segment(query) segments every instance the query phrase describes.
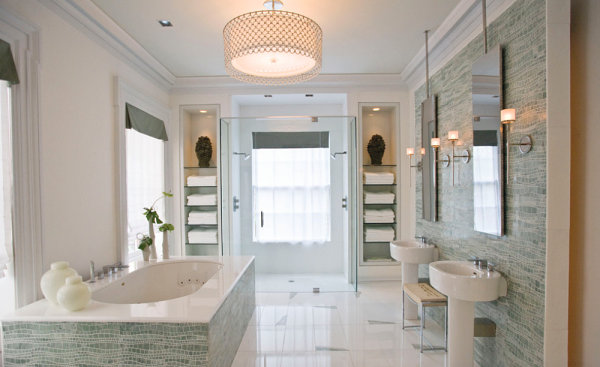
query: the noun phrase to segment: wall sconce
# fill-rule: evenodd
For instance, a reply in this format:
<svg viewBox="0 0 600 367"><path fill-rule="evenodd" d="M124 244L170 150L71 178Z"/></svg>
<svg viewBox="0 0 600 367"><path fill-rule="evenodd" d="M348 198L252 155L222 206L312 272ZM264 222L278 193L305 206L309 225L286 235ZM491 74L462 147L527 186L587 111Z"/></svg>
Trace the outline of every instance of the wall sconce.
<svg viewBox="0 0 600 367"><path fill-rule="evenodd" d="M409 184L412 185L412 168L416 168L420 170L421 170L422 165L422 161L418 161L416 165L412 165L412 159L415 154L415 151L413 147L409 147L407 148L406 149L406 154L409 158ZM420 149L422 156L424 153L424 148Z"/></svg>
<svg viewBox="0 0 600 367"><path fill-rule="evenodd" d="M441 162L444 167L448 167L451 163L452 167L452 185L455 186L455 174L454 163L456 159L461 159L464 163L468 163L471 159L471 155L468 149L464 149L461 155L456 155L455 151L455 147L456 143L459 139L459 135L458 131L449 131L448 135L448 139L452 144L452 149L451 156L446 154L441 160L435 160L435 162ZM441 145L441 138L432 138L430 142L431 147L436 151Z"/></svg>
<svg viewBox="0 0 600 367"><path fill-rule="evenodd" d="M505 125L506 145L506 182L508 183L509 179L510 155L510 146L518 146L521 154L525 154L531 151L533 144L532 139L530 135L526 135L522 137L518 143L510 143L510 127L512 123L516 121L516 109L502 109L501 112L501 121L504 127Z"/></svg>

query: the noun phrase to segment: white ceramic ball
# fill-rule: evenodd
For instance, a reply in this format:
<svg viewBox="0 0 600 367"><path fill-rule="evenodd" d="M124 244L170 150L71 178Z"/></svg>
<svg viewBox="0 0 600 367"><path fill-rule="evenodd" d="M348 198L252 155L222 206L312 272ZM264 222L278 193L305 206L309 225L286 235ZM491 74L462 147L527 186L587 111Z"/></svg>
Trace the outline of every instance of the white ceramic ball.
<svg viewBox="0 0 600 367"><path fill-rule="evenodd" d="M84 309L89 303L91 296L91 292L87 284L82 282L82 277L78 275L74 276L71 276L66 279L66 284L59 289L57 295L57 299L60 306L70 311L78 311Z"/></svg>
<svg viewBox="0 0 600 367"><path fill-rule="evenodd" d="M58 305L57 298L57 293L60 287L62 287L65 283L66 278L77 275L77 272L73 269L69 267L69 263L65 261L51 263L51 269L42 275L40 283L41 290L47 300L48 299L52 304Z"/></svg>

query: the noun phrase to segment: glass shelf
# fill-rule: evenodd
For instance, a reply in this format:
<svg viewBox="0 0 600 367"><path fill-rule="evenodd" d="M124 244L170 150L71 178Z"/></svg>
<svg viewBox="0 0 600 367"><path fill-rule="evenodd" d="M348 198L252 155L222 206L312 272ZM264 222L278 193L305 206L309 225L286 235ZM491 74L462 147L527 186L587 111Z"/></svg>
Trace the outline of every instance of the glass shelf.
<svg viewBox="0 0 600 367"><path fill-rule="evenodd" d="M216 166L203 167L195 166L184 166L184 169L196 169L194 168L203 169L213 169L218 167Z"/></svg>
<svg viewBox="0 0 600 367"><path fill-rule="evenodd" d="M191 186L185 185L184 188L214 188L218 187L216 185L204 186Z"/></svg>
<svg viewBox="0 0 600 367"><path fill-rule="evenodd" d="M363 167L395 167L398 165L394 164L383 164L379 165L367 164L363 164Z"/></svg>
<svg viewBox="0 0 600 367"><path fill-rule="evenodd" d="M396 203L364 203L362 204L366 206L370 206L387 205L396 205Z"/></svg>
<svg viewBox="0 0 600 367"><path fill-rule="evenodd" d="M210 205L184 205L184 207L189 208L201 208L205 207L209 208L213 208L218 206L217 204L214 204Z"/></svg>
<svg viewBox="0 0 600 367"><path fill-rule="evenodd" d="M363 224L368 225L393 225L398 224L395 221L393 222L363 222Z"/></svg>
<svg viewBox="0 0 600 367"><path fill-rule="evenodd" d="M368 244L389 244L389 243L397 240L394 240L390 241L363 241L363 243Z"/></svg>
<svg viewBox="0 0 600 367"><path fill-rule="evenodd" d="M190 243L186 242L185 244L189 246L215 246L219 244L217 243Z"/></svg>
<svg viewBox="0 0 600 367"><path fill-rule="evenodd" d="M215 227L219 225L217 224L193 224L185 223L186 226L206 226L206 227L210 226L211 227Z"/></svg>
<svg viewBox="0 0 600 367"><path fill-rule="evenodd" d="M395 182L394 184L369 184L363 183L363 186L396 186Z"/></svg>

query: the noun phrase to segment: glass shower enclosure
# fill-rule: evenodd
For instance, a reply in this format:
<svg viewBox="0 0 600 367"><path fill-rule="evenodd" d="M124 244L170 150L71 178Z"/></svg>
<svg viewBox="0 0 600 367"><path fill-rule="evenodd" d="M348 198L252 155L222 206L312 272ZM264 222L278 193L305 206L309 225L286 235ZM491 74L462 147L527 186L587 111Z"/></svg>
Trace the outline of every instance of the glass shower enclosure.
<svg viewBox="0 0 600 367"><path fill-rule="evenodd" d="M257 117L222 118L219 125L221 184L221 236L224 255L250 255L255 257L257 291L308 292L356 291L357 267L357 175L356 118L347 116L337 117L294 116L290 117Z"/></svg>

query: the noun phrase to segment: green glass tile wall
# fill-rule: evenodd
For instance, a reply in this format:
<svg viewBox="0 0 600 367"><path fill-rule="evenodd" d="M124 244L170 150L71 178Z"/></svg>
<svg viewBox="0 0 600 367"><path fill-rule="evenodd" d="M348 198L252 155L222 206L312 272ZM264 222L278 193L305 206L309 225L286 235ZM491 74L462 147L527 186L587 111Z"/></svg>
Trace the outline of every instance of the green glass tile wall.
<svg viewBox="0 0 600 367"><path fill-rule="evenodd" d="M452 188L450 168L438 167L438 205L439 221L435 223L417 219L416 234L425 236L440 248L440 259L465 260L474 255L495 263L508 280L508 295L494 302L480 303L476 306L476 317L490 317L497 325L497 336L493 338L475 338L475 361L482 366L542 366L543 362L546 219L546 10L545 0L518 0L488 27L488 43L490 48L500 44L503 51L503 90L505 107L517 108L517 119L511 130L512 141L526 134L532 135L535 146L528 155L521 155L515 146L510 151L511 170L506 189L506 235L499 239L473 231L473 203L472 164L457 163L457 184ZM483 52L482 34L478 36L431 78L432 93L437 96L438 135L442 138L442 150L448 152L449 145L445 143L448 130L458 130L462 141L470 148L472 144L471 65ZM416 129L416 146L420 146L420 101L425 100L425 87L421 86L415 93ZM421 218L421 183L418 175L416 192L417 218ZM427 267L421 267L420 276L427 276Z"/></svg>

